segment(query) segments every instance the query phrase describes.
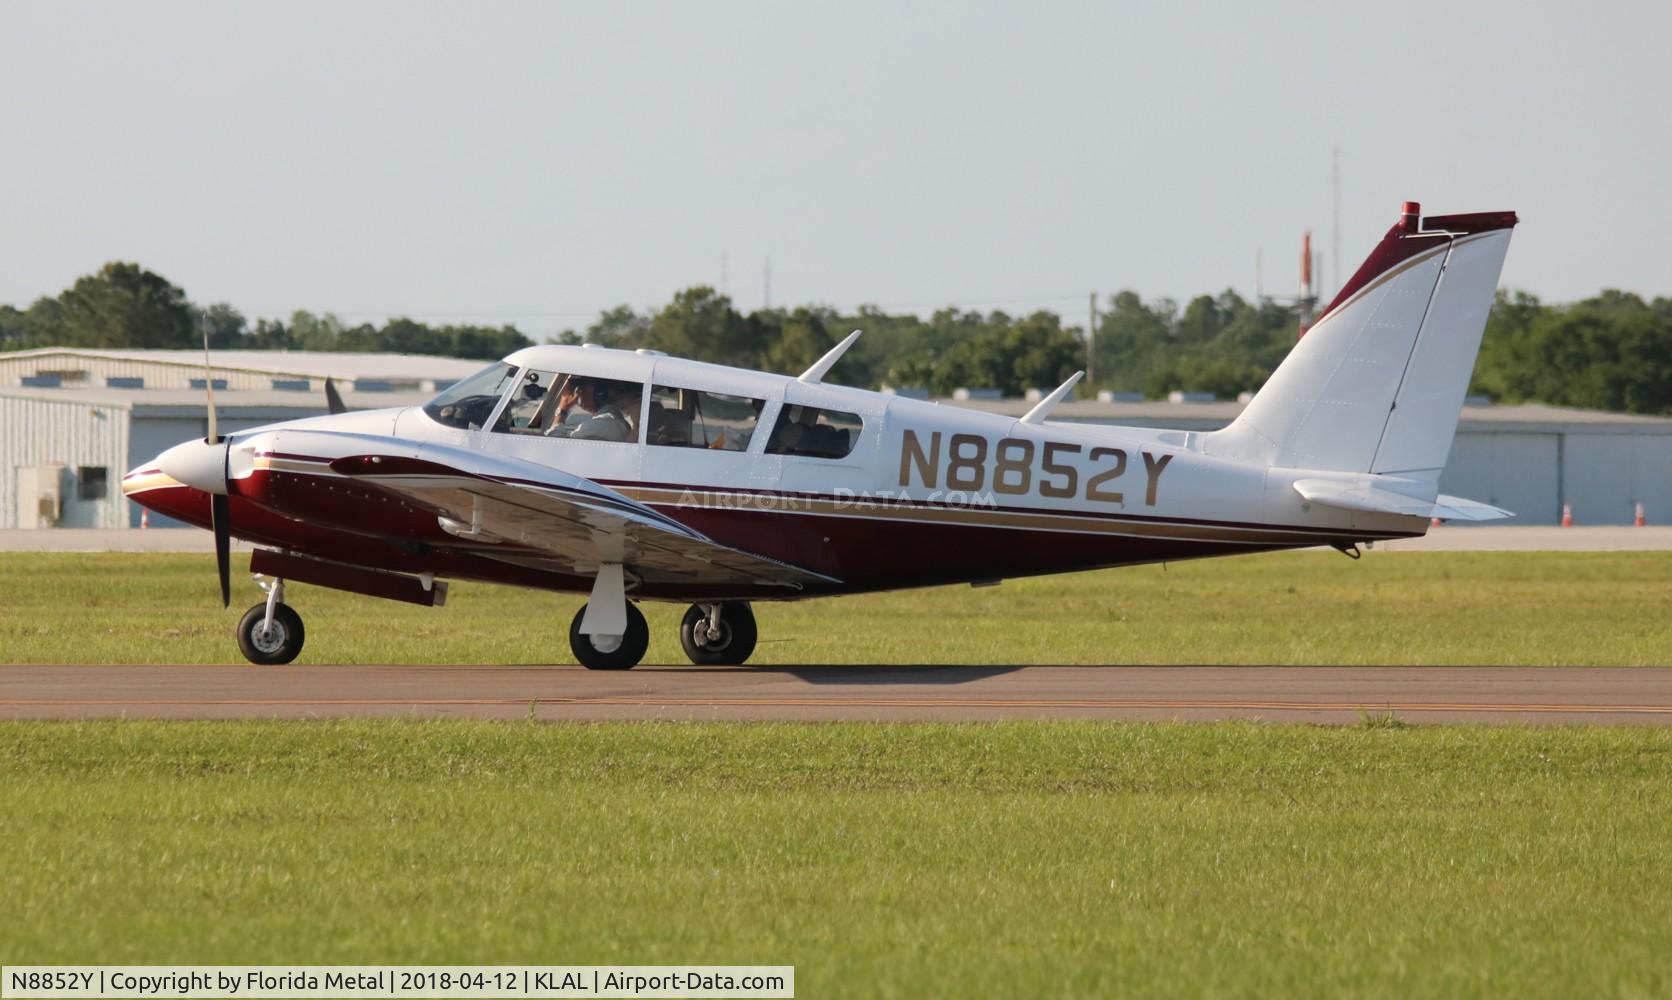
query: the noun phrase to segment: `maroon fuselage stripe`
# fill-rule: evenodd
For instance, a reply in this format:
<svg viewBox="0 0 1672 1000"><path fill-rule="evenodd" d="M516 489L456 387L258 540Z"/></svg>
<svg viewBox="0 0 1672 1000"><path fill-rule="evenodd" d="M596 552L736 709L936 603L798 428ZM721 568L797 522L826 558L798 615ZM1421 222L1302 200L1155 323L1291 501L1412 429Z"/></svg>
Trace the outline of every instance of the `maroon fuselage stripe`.
<svg viewBox="0 0 1672 1000"><path fill-rule="evenodd" d="M1027 529L976 523L947 523L835 513L814 517L779 510L656 505L675 521L722 544L821 573L841 581L793 590L774 584L740 585L721 593L693 582L645 582L633 593L652 599L776 599L926 586L1301 547L1337 539L1313 532L1316 541L1275 534L1269 539L1246 535L1242 540ZM507 553L502 545L467 543L440 530L433 512L351 478L257 469L231 498L234 533L255 543L362 566L565 591L588 591L592 581L533 548ZM148 490L134 499L159 512L205 528L210 524L208 496L187 486ZM1170 523L1165 518L1142 518L1152 531ZM1246 525L1275 533L1293 529L1273 525ZM1222 526L1213 522L1195 522L1180 529Z"/></svg>

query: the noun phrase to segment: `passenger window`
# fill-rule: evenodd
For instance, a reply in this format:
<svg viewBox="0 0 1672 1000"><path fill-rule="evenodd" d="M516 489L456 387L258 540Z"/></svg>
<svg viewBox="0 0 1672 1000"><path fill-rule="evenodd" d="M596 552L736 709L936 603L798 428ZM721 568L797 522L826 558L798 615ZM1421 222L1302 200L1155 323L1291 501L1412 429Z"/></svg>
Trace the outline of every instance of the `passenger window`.
<svg viewBox="0 0 1672 1000"><path fill-rule="evenodd" d="M637 427L644 383L599 378L582 375L530 370L525 373L492 430L499 433L632 443L638 439Z"/></svg>
<svg viewBox="0 0 1672 1000"><path fill-rule="evenodd" d="M853 451L863 427L862 419L854 413L787 404L781 410L766 447L766 453L837 459L846 457Z"/></svg>
<svg viewBox="0 0 1672 1000"><path fill-rule="evenodd" d="M764 405L764 400L698 390L653 385L647 424L647 443L655 445L734 451L746 450Z"/></svg>

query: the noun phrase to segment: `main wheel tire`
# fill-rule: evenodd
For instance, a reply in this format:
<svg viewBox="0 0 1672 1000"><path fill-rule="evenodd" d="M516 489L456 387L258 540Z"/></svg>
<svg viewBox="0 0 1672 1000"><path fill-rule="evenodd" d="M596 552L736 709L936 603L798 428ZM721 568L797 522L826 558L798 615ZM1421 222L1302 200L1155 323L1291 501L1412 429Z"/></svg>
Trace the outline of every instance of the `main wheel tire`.
<svg viewBox="0 0 1672 1000"><path fill-rule="evenodd" d="M680 629L680 639L683 650L694 665L740 665L746 662L756 646L757 638L757 625L750 606L747 602L727 602L720 605L719 637L712 640L708 639L704 605L692 605L684 615Z"/></svg>
<svg viewBox="0 0 1672 1000"><path fill-rule="evenodd" d="M623 670L632 668L640 662L648 648L649 632L645 618L635 605L630 602L626 604L627 629L617 645L613 649L601 650L593 644L593 637L582 633L579 629L586 610L585 604L576 613L572 621L569 635L572 652L578 662L589 669L600 670Z"/></svg>
<svg viewBox="0 0 1672 1000"><path fill-rule="evenodd" d="M263 630L267 607L263 602L250 608L241 619L237 628L236 637L240 651L251 663L262 665L280 665L292 662L302 650L305 639L305 632L301 618L295 610L283 603L275 605L271 630Z"/></svg>

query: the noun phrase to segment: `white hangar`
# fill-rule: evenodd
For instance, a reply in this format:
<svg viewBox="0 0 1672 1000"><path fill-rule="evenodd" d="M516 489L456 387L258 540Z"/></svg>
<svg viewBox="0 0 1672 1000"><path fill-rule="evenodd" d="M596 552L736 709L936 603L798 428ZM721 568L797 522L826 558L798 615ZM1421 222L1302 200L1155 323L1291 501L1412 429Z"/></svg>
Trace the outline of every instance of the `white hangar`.
<svg viewBox="0 0 1672 1000"><path fill-rule="evenodd" d="M119 482L125 472L177 442L206 434L203 352L44 349L0 354L0 528L80 527L109 528L140 526L141 510L122 495ZM351 409L415 404L483 366L487 362L439 357L313 352L218 351L213 354L213 376L220 429L237 430L326 412L324 381L332 378Z"/></svg>

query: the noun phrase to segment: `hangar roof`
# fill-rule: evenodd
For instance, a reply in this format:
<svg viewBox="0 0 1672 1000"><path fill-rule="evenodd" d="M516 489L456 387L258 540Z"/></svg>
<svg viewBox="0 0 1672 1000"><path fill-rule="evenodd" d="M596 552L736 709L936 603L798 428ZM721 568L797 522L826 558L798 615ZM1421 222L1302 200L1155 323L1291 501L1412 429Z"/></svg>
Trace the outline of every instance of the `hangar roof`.
<svg viewBox="0 0 1672 1000"><path fill-rule="evenodd" d="M422 379L454 380L476 372L490 362L428 355L410 355L340 352L218 350L211 352L211 365L218 371L245 371L254 373L348 380L359 378ZM125 350L78 348L45 348L0 353L0 362L63 357L179 366L201 373L205 360L201 350Z"/></svg>
<svg viewBox="0 0 1672 1000"><path fill-rule="evenodd" d="M205 404L205 391L184 389L52 388L0 387L0 397L83 405L130 411L147 416L193 416L202 414ZM323 393L267 390L249 391L218 389L214 392L217 412L221 414L262 415L272 414L274 420L327 411ZM434 397L433 392L365 392L343 391L341 395L349 409L371 409L415 405Z"/></svg>

